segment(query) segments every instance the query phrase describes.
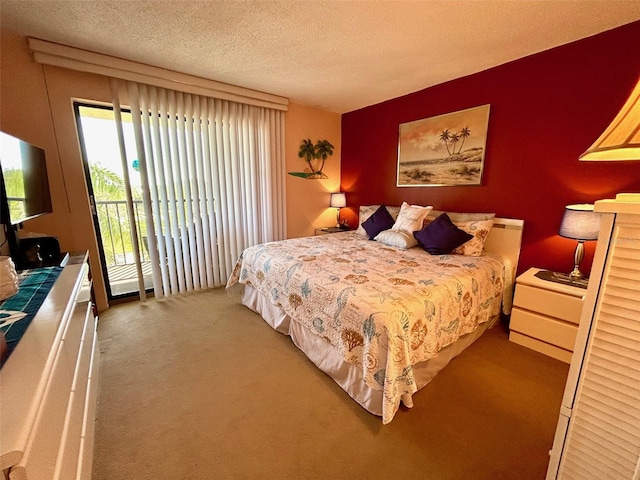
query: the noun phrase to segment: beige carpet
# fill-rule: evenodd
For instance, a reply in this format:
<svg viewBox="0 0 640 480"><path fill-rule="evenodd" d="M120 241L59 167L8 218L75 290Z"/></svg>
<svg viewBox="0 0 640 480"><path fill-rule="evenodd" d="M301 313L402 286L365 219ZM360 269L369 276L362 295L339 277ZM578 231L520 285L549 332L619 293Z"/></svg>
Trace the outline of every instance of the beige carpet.
<svg viewBox="0 0 640 480"><path fill-rule="evenodd" d="M93 480L232 479L493 479L544 479L568 365L508 342L506 330L500 325L486 333L414 397L414 409L401 409L389 425L383 426L380 418L369 414L315 366L285 336L272 330L261 318L241 305L238 298L220 289L168 299L118 305L101 315L99 331L102 356L93 471Z"/></svg>

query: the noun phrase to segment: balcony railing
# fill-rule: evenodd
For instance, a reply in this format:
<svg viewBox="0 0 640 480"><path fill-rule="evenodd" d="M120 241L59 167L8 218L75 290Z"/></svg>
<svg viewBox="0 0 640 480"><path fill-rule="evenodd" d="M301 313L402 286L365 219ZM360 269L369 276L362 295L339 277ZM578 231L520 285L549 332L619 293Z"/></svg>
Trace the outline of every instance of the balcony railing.
<svg viewBox="0 0 640 480"><path fill-rule="evenodd" d="M115 296L138 291L137 270L135 266L133 244L131 237L129 215L126 200L111 200L109 201L96 201L95 205L100 227L100 230L111 294ZM137 228L140 256L145 285L147 289L152 287L150 258L148 251L148 240L146 234L146 223L143 205L141 200L133 200L133 206L135 221Z"/></svg>
<svg viewBox="0 0 640 480"><path fill-rule="evenodd" d="M128 265L135 264L133 244L131 236L129 216L126 200L110 200L108 201L95 201L100 228L100 232L107 266ZM140 257L142 262L150 261L146 231L146 221L141 200L133 200L133 207L138 237Z"/></svg>

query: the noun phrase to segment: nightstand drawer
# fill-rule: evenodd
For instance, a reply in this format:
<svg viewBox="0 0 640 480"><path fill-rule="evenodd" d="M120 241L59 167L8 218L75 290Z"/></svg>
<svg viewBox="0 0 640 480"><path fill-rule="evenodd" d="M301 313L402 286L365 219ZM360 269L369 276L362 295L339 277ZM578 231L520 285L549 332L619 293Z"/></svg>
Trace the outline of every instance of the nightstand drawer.
<svg viewBox="0 0 640 480"><path fill-rule="evenodd" d="M519 333L512 330L509 335L509 340L512 342L536 351L548 356L555 358L566 363L571 363L573 353L566 350Z"/></svg>
<svg viewBox="0 0 640 480"><path fill-rule="evenodd" d="M513 308L510 324L511 330L540 340L559 347L569 351L573 351L577 330L577 326L547 317L529 311Z"/></svg>
<svg viewBox="0 0 640 480"><path fill-rule="evenodd" d="M570 322L575 324L579 324L582 308L582 298L567 295L547 290L544 290L526 285L519 284L516 289L514 300L514 306L524 309L534 311L538 313Z"/></svg>

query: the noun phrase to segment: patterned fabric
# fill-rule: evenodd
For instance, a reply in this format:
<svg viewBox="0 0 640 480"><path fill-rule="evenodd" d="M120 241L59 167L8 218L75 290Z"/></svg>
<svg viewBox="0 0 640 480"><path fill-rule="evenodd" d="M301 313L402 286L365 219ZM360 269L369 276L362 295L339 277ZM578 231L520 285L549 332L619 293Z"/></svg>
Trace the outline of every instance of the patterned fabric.
<svg viewBox="0 0 640 480"><path fill-rule="evenodd" d="M21 271L18 275L19 287L18 293L0 303L0 330L5 334L8 347L9 354L13 351L41 306L63 269L62 267L45 267Z"/></svg>
<svg viewBox="0 0 640 480"><path fill-rule="evenodd" d="M454 255L432 256L420 248L404 250L365 240L354 231L268 243L248 248L242 254L227 284L227 289L238 283L251 285L297 322L323 338L342 354L344 360L361 368L365 382L371 388L383 391L383 423L391 422L403 394L413 394L417 389L411 366L435 356L440 350L499 314L502 299L511 288L511 271L500 256L488 254L478 257Z"/></svg>
<svg viewBox="0 0 640 480"><path fill-rule="evenodd" d="M482 255L485 240L486 240L493 225L493 219L488 220L459 222L454 222L456 226L467 233L473 235L473 238L453 250L451 254L456 254L470 256L478 256Z"/></svg>

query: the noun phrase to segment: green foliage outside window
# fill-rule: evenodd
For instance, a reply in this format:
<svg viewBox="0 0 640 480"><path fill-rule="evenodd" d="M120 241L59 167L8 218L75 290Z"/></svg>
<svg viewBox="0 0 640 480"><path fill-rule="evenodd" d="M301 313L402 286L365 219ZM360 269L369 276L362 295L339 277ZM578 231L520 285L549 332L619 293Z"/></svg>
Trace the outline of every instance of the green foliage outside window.
<svg viewBox="0 0 640 480"><path fill-rule="evenodd" d="M126 194L124 180L121 176L99 163L90 163L89 167L90 171L94 197L105 257L108 265L113 265L125 263L131 263L130 258L133 252L133 244L131 236L129 217L126 202ZM141 200L141 193L139 188L133 186L132 193L134 204L134 208L137 212L138 232L139 239L146 235L146 223L143 211L140 203L135 204L137 200Z"/></svg>
<svg viewBox="0 0 640 480"><path fill-rule="evenodd" d="M18 169L12 169L8 170L4 170L3 173L10 212L10 219L21 219L26 217L25 206L25 196L23 176L22 170Z"/></svg>

